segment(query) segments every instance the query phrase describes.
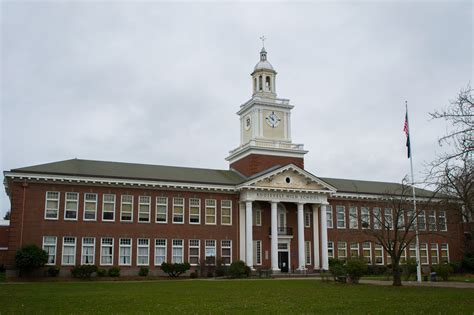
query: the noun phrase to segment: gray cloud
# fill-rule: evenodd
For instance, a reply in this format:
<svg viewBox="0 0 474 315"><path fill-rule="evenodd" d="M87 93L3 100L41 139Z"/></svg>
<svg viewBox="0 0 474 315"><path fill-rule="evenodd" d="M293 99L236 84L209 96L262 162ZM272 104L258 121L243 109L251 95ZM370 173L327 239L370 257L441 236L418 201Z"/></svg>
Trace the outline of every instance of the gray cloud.
<svg viewBox="0 0 474 315"><path fill-rule="evenodd" d="M431 160L438 149L436 140L444 131L444 124L428 121L427 113L446 104L472 77L472 2L390 2L275 4L160 3L156 2L102 3L2 2L1 63L1 166L3 170L76 157L81 158L214 168L228 168L225 157L239 143L238 107L250 97L251 89L250 73L258 59L259 35L266 34L270 61L279 73L276 86L279 97L290 98L295 107L292 118L293 141L304 144L309 151L305 161L307 169L322 176L394 181L399 181L408 171L402 126L404 117L404 101L408 99L411 112L412 134L415 168L419 177L425 161ZM2 192L0 214L9 207L8 198Z"/></svg>

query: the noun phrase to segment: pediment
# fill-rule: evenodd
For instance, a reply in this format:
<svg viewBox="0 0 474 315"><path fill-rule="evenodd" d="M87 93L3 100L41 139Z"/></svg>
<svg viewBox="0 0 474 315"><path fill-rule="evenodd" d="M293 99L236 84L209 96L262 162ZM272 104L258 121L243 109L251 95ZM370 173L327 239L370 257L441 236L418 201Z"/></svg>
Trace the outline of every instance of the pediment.
<svg viewBox="0 0 474 315"><path fill-rule="evenodd" d="M243 186L255 188L286 190L299 190L325 192L334 192L337 190L314 175L292 164L290 164L256 177L243 184L245 185Z"/></svg>

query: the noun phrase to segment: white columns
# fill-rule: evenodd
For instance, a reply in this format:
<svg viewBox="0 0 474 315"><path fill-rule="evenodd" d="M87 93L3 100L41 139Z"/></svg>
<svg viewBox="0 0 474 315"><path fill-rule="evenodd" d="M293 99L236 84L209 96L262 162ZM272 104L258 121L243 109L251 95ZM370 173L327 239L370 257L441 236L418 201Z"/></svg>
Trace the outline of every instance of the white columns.
<svg viewBox="0 0 474 315"><path fill-rule="evenodd" d="M279 271L278 264L278 233L277 224L278 226L277 219L277 202L271 202L271 265L272 271Z"/></svg>
<svg viewBox="0 0 474 315"><path fill-rule="evenodd" d="M245 237L246 232L245 227L246 229L246 224L245 217L246 213L245 204L244 202L239 202L239 242L240 256L240 260L246 262L246 235Z"/></svg>
<svg viewBox="0 0 474 315"><path fill-rule="evenodd" d="M318 213L318 209L317 205L313 204L312 206L313 226L313 244L314 262L313 267L314 265L314 270L318 270L320 269L320 265L319 244L319 224Z"/></svg>
<svg viewBox="0 0 474 315"><path fill-rule="evenodd" d="M304 227L304 204L302 203L298 203L297 206L297 212L298 234L298 270L305 270L305 258Z"/></svg>
<svg viewBox="0 0 474 315"><path fill-rule="evenodd" d="M320 210L321 224L321 244L322 268L323 270L327 270L329 269L328 258L328 250L327 246L328 242L327 237L327 225L326 212L326 208L327 204L321 204Z"/></svg>
<svg viewBox="0 0 474 315"><path fill-rule="evenodd" d="M253 225L252 206L252 201L246 201L246 255L246 264L251 268L253 268L253 234L252 231Z"/></svg>

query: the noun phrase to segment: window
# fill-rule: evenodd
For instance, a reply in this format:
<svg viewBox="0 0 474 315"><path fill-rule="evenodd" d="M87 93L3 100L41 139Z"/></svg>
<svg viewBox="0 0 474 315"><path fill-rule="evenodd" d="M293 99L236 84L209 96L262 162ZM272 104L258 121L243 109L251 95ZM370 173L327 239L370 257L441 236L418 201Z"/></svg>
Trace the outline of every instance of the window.
<svg viewBox="0 0 474 315"><path fill-rule="evenodd" d="M137 239L137 266L148 266L149 264L149 239L148 239L141 238Z"/></svg>
<svg viewBox="0 0 474 315"><path fill-rule="evenodd" d="M378 243L376 243L374 247L375 260L375 264L379 265L383 265L384 263L384 251L382 245Z"/></svg>
<svg viewBox="0 0 474 315"><path fill-rule="evenodd" d="M200 206L201 200L197 198L193 198L189 199L189 223L192 224L200 224Z"/></svg>
<svg viewBox="0 0 474 315"><path fill-rule="evenodd" d="M260 209L255 209L254 216L255 214L254 219L254 225L257 226L261 226L262 224L262 210Z"/></svg>
<svg viewBox="0 0 474 315"><path fill-rule="evenodd" d="M352 229L358 229L358 212L356 207L350 207L349 210L349 228Z"/></svg>
<svg viewBox="0 0 474 315"><path fill-rule="evenodd" d="M405 223L404 210L398 210L398 212L396 212L396 215L398 215L397 221L397 225L398 229L403 230L405 229Z"/></svg>
<svg viewBox="0 0 474 315"><path fill-rule="evenodd" d="M67 220L77 220L78 216L78 212L79 194L74 192L66 192L65 197L65 206L64 219Z"/></svg>
<svg viewBox="0 0 474 315"><path fill-rule="evenodd" d="M407 211L407 223L408 229L412 231L415 230L415 227L417 223L417 218L415 217L414 210L412 209L408 210Z"/></svg>
<svg viewBox="0 0 474 315"><path fill-rule="evenodd" d="M366 260L368 264L372 264L372 251L371 242L365 241L367 242L363 242L362 250L363 254L363 256Z"/></svg>
<svg viewBox="0 0 474 315"><path fill-rule="evenodd" d="M436 225L436 212L433 210L432 210L428 212L428 225L429 231L435 231L437 230Z"/></svg>
<svg viewBox="0 0 474 315"><path fill-rule="evenodd" d="M216 260L216 241L214 240L206 240L205 243L205 259L206 263L211 264L215 264Z"/></svg>
<svg viewBox="0 0 474 315"><path fill-rule="evenodd" d="M232 223L232 201L230 200L222 200L221 203L221 224L224 225L231 225Z"/></svg>
<svg viewBox="0 0 474 315"><path fill-rule="evenodd" d="M350 243L350 256L353 257L359 257L359 243Z"/></svg>
<svg viewBox="0 0 474 315"><path fill-rule="evenodd" d="M311 265L311 241L305 241L305 261L306 265Z"/></svg>
<svg viewBox="0 0 474 315"><path fill-rule="evenodd" d="M255 265L261 265L262 263L262 241L260 240L255 240L253 244L254 250L254 255L253 260Z"/></svg>
<svg viewBox="0 0 474 315"><path fill-rule="evenodd" d="M419 230L424 231L426 230L426 221L425 212L426 211L422 210L419 212L418 219L418 226Z"/></svg>
<svg viewBox="0 0 474 315"><path fill-rule="evenodd" d="M420 261L422 265L426 265L429 264L428 257L428 245L427 243L423 243L421 244L420 245Z"/></svg>
<svg viewBox="0 0 474 315"><path fill-rule="evenodd" d="M93 237L83 237L82 240L81 262L81 264L86 265L91 264L91 265L95 264L95 238Z"/></svg>
<svg viewBox="0 0 474 315"><path fill-rule="evenodd" d="M98 195L94 193L85 193L84 204L84 214L83 219L86 221L94 221L96 220L97 208L97 203Z"/></svg>
<svg viewBox="0 0 474 315"><path fill-rule="evenodd" d="M444 243L446 244L441 244L441 262L445 263L449 263L450 259L449 258L449 249L448 244Z"/></svg>
<svg viewBox="0 0 474 315"><path fill-rule="evenodd" d="M416 259L417 255L416 246L416 244L410 244L409 249L409 254L410 258Z"/></svg>
<svg viewBox="0 0 474 315"><path fill-rule="evenodd" d="M138 220L138 222L148 223L150 222L151 202L151 197L149 196L139 196Z"/></svg>
<svg viewBox="0 0 474 315"><path fill-rule="evenodd" d="M407 248L405 244L401 244L400 246L404 248L401 254L400 261L400 263L406 263L407 259Z"/></svg>
<svg viewBox="0 0 474 315"><path fill-rule="evenodd" d="M437 243L432 243L431 246L431 264L438 264L439 262L438 245Z"/></svg>
<svg viewBox="0 0 474 315"><path fill-rule="evenodd" d="M192 265L198 265L200 260L200 240L194 240L189 240L189 263Z"/></svg>
<svg viewBox="0 0 474 315"><path fill-rule="evenodd" d="M119 240L119 265L131 266L132 245L132 241L131 238L122 238L120 239Z"/></svg>
<svg viewBox="0 0 474 315"><path fill-rule="evenodd" d="M132 222L133 220L133 196L131 195L122 195L121 198L121 221L126 222Z"/></svg>
<svg viewBox="0 0 474 315"><path fill-rule="evenodd" d="M180 198L177 197L173 198L173 223L184 223L184 198Z"/></svg>
<svg viewBox="0 0 474 315"><path fill-rule="evenodd" d="M337 224L337 228L340 229L346 228L345 207L343 206L336 206L336 214Z"/></svg>
<svg viewBox="0 0 474 315"><path fill-rule="evenodd" d="M74 237L65 237L63 238L62 257L62 265L75 265L76 247L76 238Z"/></svg>
<svg viewBox="0 0 474 315"><path fill-rule="evenodd" d="M327 244L328 250L328 258L334 258L334 242L330 241L328 241L328 246Z"/></svg>
<svg viewBox="0 0 474 315"><path fill-rule="evenodd" d="M156 239L155 242L155 265L161 265L162 263L167 261L167 240L165 239Z"/></svg>
<svg viewBox="0 0 474 315"><path fill-rule="evenodd" d="M385 208L384 211L384 218L386 230L387 229L393 230L393 216L392 209L388 208Z"/></svg>
<svg viewBox="0 0 474 315"><path fill-rule="evenodd" d="M48 256L47 265L55 265L56 261L56 257L57 239L55 236L44 236L43 239L43 250L47 251Z"/></svg>
<svg viewBox="0 0 474 315"><path fill-rule="evenodd" d="M305 228L310 228L311 226L311 212L307 211L304 214L304 220Z"/></svg>
<svg viewBox="0 0 474 315"><path fill-rule="evenodd" d="M45 214L45 219L58 219L59 209L60 192L46 192Z"/></svg>
<svg viewBox="0 0 474 315"><path fill-rule="evenodd" d="M380 230L382 226L381 208L373 208L373 226L375 230Z"/></svg>
<svg viewBox="0 0 474 315"><path fill-rule="evenodd" d="M230 265L232 262L232 255L231 257L232 249L232 241L230 240L222 240L221 243L221 259L223 264L226 265Z"/></svg>
<svg viewBox="0 0 474 315"><path fill-rule="evenodd" d="M216 200L212 199L206 199L205 202L205 224L212 224L212 225L216 224Z"/></svg>
<svg viewBox="0 0 474 315"><path fill-rule="evenodd" d="M332 206L328 205L326 207L326 214L327 228L333 228L333 213Z"/></svg>
<svg viewBox="0 0 474 315"><path fill-rule="evenodd" d="M361 221L362 229L369 229L370 227L370 218L369 209L366 207L362 207L361 210Z"/></svg>
<svg viewBox="0 0 474 315"><path fill-rule="evenodd" d="M439 211L438 213L438 217L439 227L440 231L447 231L447 225L446 216L446 212L444 211Z"/></svg>
<svg viewBox="0 0 474 315"><path fill-rule="evenodd" d="M172 263L183 263L183 258L184 254L183 245L184 241L181 239L182 240L178 240L174 239L173 241L172 239Z"/></svg>
<svg viewBox="0 0 474 315"><path fill-rule="evenodd" d="M345 242L337 242L338 257L336 258L344 260L347 258L347 243Z"/></svg>
<svg viewBox="0 0 474 315"><path fill-rule="evenodd" d="M116 198L115 194L104 194L103 197L102 219L104 221L114 221L115 219L115 206Z"/></svg>
<svg viewBox="0 0 474 315"><path fill-rule="evenodd" d="M168 203L168 198L166 197L157 197L156 200L156 222L159 223L167 223Z"/></svg>
<svg viewBox="0 0 474 315"><path fill-rule="evenodd" d="M101 265L113 265L113 251L114 239L112 238L106 237L108 238L102 238L101 241Z"/></svg>

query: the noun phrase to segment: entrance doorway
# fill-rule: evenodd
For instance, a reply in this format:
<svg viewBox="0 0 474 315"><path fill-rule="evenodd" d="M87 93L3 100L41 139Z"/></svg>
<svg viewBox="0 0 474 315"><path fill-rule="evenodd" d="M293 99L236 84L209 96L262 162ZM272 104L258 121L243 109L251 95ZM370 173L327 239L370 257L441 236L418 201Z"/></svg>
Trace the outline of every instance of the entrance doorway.
<svg viewBox="0 0 474 315"><path fill-rule="evenodd" d="M279 267L281 272L284 273L288 273L289 269L289 256L287 251L282 251L278 252L278 267Z"/></svg>

